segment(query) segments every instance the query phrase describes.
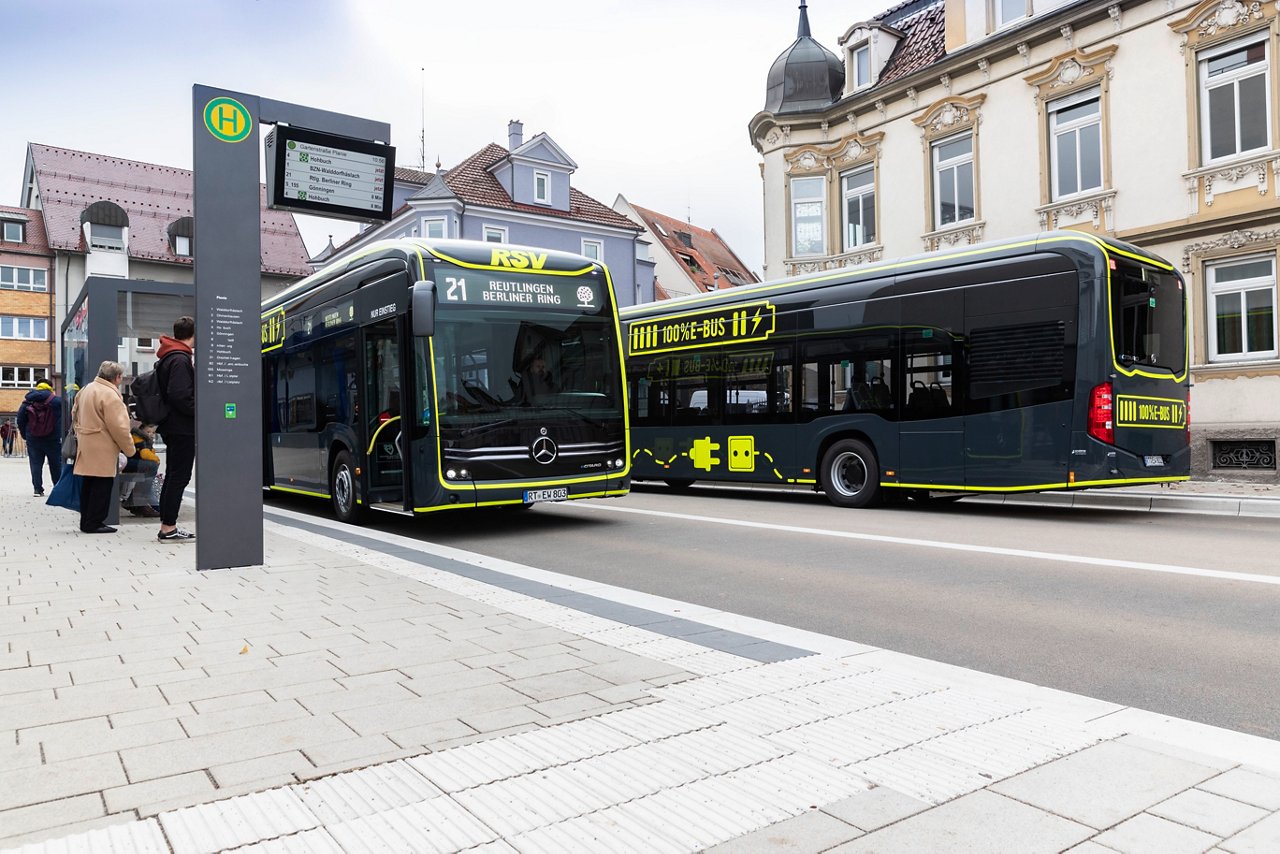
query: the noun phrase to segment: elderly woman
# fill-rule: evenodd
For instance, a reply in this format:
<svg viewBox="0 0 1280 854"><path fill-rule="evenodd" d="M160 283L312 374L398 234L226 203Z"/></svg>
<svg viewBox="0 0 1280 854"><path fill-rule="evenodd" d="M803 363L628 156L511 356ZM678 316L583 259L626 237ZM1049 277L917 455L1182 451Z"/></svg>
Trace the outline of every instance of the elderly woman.
<svg viewBox="0 0 1280 854"><path fill-rule="evenodd" d="M124 367L115 361L104 361L99 369L97 378L77 393L72 410L72 421L78 440L78 450L73 473L82 476L80 530L85 533L114 533L116 529L105 524L110 505L114 479L119 468L119 455L134 456L135 447L130 430L130 417L119 388L123 379Z"/></svg>

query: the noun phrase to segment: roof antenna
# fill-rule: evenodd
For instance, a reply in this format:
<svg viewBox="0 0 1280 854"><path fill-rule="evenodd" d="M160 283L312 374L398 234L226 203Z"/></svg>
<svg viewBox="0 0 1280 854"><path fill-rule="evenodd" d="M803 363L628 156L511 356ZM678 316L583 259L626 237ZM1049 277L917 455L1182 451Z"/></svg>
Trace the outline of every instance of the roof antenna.
<svg viewBox="0 0 1280 854"><path fill-rule="evenodd" d="M420 139L420 171L425 172L425 167L426 163L425 156L425 67L420 67L421 118Z"/></svg>

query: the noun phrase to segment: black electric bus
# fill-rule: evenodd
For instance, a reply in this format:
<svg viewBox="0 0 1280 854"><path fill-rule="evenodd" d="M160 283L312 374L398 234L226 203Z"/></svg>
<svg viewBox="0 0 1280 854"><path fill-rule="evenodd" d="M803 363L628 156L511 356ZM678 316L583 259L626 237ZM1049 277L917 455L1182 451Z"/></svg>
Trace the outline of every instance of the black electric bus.
<svg viewBox="0 0 1280 854"><path fill-rule="evenodd" d="M354 522L368 508L415 515L446 509L508 505L626 495L629 488L629 442L619 321L607 268L592 259L554 251L477 242L405 239L379 242L308 277L263 304L261 321L264 380L264 488L328 498L338 519Z"/></svg>
<svg viewBox="0 0 1280 854"><path fill-rule="evenodd" d="M628 308L622 312L628 345L627 373L633 432L633 476L685 487L697 480L810 485L839 506L863 507L879 498L940 497L939 493L1003 493L1157 483L1189 479L1187 310L1184 282L1172 265L1136 247L1077 232L1052 232Z"/></svg>

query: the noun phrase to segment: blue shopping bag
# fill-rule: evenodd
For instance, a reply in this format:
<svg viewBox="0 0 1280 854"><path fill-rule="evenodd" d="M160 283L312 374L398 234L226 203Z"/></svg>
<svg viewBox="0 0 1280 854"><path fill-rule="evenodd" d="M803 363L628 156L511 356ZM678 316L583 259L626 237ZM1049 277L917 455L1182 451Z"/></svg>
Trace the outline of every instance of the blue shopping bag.
<svg viewBox="0 0 1280 854"><path fill-rule="evenodd" d="M59 480L53 487L45 503L52 506L62 507L79 512L82 477L74 474L74 460L64 461L62 470Z"/></svg>

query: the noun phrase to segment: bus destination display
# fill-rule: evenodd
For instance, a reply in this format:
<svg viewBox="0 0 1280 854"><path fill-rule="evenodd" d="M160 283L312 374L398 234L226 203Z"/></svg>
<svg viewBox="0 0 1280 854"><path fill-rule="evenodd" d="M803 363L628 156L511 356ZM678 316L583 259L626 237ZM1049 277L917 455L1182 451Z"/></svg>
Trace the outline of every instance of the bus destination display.
<svg viewBox="0 0 1280 854"><path fill-rule="evenodd" d="M515 274L457 270L441 274L436 282L439 304L460 304L523 309L546 309L593 313L598 312L602 306L598 283L579 277L554 277L540 278L520 276Z"/></svg>
<svg viewBox="0 0 1280 854"><path fill-rule="evenodd" d="M279 125L274 132L274 156L268 160L274 165L270 183L273 189L272 206L282 208L362 220L390 218L391 195L389 178L394 171L394 148L387 145Z"/></svg>
<svg viewBox="0 0 1280 854"><path fill-rule="evenodd" d="M736 305L730 308L712 309L672 315L651 320L633 322L630 327L629 354L636 355L727 344L767 340L775 330L775 307L766 301Z"/></svg>

